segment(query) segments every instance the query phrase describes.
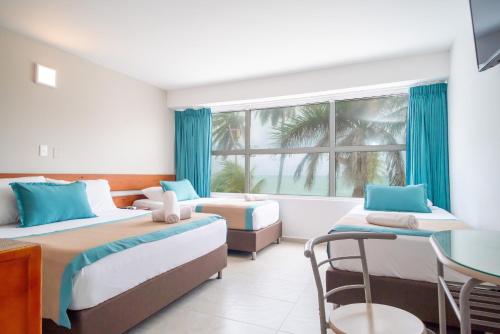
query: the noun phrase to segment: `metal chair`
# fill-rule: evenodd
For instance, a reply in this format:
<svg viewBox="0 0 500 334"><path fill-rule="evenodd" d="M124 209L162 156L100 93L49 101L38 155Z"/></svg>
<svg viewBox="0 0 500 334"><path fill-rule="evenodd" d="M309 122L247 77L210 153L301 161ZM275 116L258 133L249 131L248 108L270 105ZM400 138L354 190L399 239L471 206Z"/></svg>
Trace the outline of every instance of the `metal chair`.
<svg viewBox="0 0 500 334"><path fill-rule="evenodd" d="M391 306L372 303L369 275L364 244L364 240L374 239L396 240L396 234L355 232L337 232L332 234L326 235L311 239L306 243L304 255L310 259L318 292L319 312L321 328L321 334L326 334L329 327L335 334L423 334L428 333L422 321L412 314L406 311ZM357 259L361 260L363 272L363 284L357 284L338 287L324 293L323 285L320 276L319 269L322 265L331 264L335 261ZM317 263L314 249L316 245L348 239L358 241L359 255L340 257L332 257ZM340 306L332 310L327 321L325 311L325 301L329 296L348 289L365 289L365 303L358 303Z"/></svg>

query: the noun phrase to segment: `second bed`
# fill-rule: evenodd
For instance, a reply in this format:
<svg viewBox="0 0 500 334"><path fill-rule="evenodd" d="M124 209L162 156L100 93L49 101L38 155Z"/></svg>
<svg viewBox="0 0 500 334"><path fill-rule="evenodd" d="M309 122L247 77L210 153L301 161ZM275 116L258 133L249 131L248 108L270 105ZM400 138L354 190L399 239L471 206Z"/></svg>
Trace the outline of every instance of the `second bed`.
<svg viewBox="0 0 500 334"><path fill-rule="evenodd" d="M437 274L436 257L428 238L424 233L416 233L412 235L411 229L407 235L398 235L396 239L391 241L383 240L367 240L365 244L374 302L385 304L404 309L414 314L425 322L438 323L437 300ZM419 222L421 231L430 232L455 229L465 229L470 228L447 211L436 207L431 207L432 213L413 213ZM336 261L326 274L327 290L344 285L362 283L361 264L353 260ZM364 210L362 205L356 207L333 225L332 230L345 231L350 228L357 230L375 231L381 227L371 225L366 222L366 216L372 212ZM357 242L348 240L331 243L330 252L332 256L340 257L358 254ZM361 301L364 297L360 291L343 291L329 298L329 302L342 305ZM458 282L464 282L464 277L454 271L446 271L446 280ZM456 319L449 318L449 324L456 324ZM387 232L391 229L381 228ZM453 311L446 314L452 315Z"/></svg>
<svg viewBox="0 0 500 334"><path fill-rule="evenodd" d="M179 202L180 206L190 206L195 212L211 213L220 215L226 220L228 229L227 236L227 245L230 250L234 250L248 252L252 252L252 260L256 259L257 252L274 242L278 243L282 234L282 225L279 215L279 203L273 200L255 201L247 201L243 199L235 198L202 198L183 201ZM140 209L146 209L155 210L164 207L162 202L146 199L140 199L135 201L133 205Z"/></svg>

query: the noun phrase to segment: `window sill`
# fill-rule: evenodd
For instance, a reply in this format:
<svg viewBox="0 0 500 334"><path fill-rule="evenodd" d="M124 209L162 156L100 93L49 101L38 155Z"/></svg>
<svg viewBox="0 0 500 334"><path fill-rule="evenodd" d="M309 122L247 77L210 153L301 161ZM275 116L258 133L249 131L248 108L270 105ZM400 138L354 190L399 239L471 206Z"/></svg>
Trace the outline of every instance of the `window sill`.
<svg viewBox="0 0 500 334"><path fill-rule="evenodd" d="M269 199L282 200L293 200L316 201L322 201L339 202L343 202L361 204L364 202L364 198L356 198L338 197L316 196L287 195L283 195L267 194ZM226 193L212 192L211 195L213 197L220 197L239 198L243 198L245 193Z"/></svg>

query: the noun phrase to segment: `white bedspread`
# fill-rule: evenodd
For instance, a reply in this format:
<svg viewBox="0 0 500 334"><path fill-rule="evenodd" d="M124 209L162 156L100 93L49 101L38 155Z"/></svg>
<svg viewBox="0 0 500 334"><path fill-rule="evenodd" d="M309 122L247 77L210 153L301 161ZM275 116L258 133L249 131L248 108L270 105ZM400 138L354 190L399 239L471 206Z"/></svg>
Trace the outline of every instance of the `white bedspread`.
<svg viewBox="0 0 500 334"><path fill-rule="evenodd" d="M264 205L257 206L253 211L253 225L254 230L258 230L275 223L279 220L279 204L277 201L267 200ZM227 198L218 197L214 198L201 198L192 200L180 201L179 204L181 207L185 206L189 206L194 209L198 204L215 203L232 203L245 201L244 199L238 198ZM154 210L159 209L163 207L163 203L147 199L141 199L135 201L133 205L139 208L146 208Z"/></svg>
<svg viewBox="0 0 500 334"><path fill-rule="evenodd" d="M227 230L225 221L221 219L211 224L161 240L140 245L108 256L82 269L73 279L72 303L69 309L78 310L89 308L97 305L140 284L145 281L158 275L213 251L225 243ZM118 209L104 213L100 217L68 221L40 226L25 228L19 228L15 225L0 226L0 238L11 238L37 234L49 233L55 231L124 219L151 213L143 210L125 210Z"/></svg>
<svg viewBox="0 0 500 334"><path fill-rule="evenodd" d="M397 239L392 241L382 240L367 240L366 247L368 266L370 274L378 276L394 277L408 279L431 282L436 282L437 272L436 265L437 267L436 257L428 238L424 237L410 236L399 235ZM359 254L357 243L350 241L339 241L331 244L331 252L336 257ZM432 207L432 213L410 213L417 217L417 219L435 220L435 224L439 224L443 220L456 220L456 217L444 210L436 207ZM362 271L360 261L352 260L335 261L334 267L338 269L358 272ZM451 270L446 270L445 275L448 280L463 282L465 278L461 275ZM370 211L364 210L362 205L354 208L349 214L363 215L365 216L374 211Z"/></svg>

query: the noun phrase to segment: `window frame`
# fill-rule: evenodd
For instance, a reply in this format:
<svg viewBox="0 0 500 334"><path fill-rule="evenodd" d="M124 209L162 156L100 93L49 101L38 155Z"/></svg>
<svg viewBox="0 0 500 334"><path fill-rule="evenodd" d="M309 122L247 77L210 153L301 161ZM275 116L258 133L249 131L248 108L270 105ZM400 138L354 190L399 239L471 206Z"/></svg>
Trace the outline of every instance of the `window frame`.
<svg viewBox="0 0 500 334"><path fill-rule="evenodd" d="M329 186L328 197L336 197L336 162L335 155L339 152L392 152L396 151L401 152L406 150L406 144L382 145L342 146L336 146L335 109L335 101L356 100L393 96L408 96L408 87L404 86L380 90L367 90L365 91L314 97L299 98L266 102L259 102L244 104L228 104L217 107L212 107L213 113L232 112L245 112L245 148L237 150L212 150L211 156L223 156L240 155L244 156L245 162L245 183L244 192L248 194L250 187L250 159L252 155L273 154L295 154L318 153L329 153ZM250 139L252 111L270 108L290 107L301 106L321 103L330 103L329 116L329 147L273 148L269 149L257 148L251 148ZM322 196L302 194L297 195L293 194L271 194L269 195L292 196L307 196L322 197ZM341 197L344 198L357 198L355 197Z"/></svg>

